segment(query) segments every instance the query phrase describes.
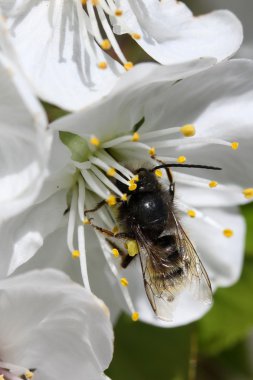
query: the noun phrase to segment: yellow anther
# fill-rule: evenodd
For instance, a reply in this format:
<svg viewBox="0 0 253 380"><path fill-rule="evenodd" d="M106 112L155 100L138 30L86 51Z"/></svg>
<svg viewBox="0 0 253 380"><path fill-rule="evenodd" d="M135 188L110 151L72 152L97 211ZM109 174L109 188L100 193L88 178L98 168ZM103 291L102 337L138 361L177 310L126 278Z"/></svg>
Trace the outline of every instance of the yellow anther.
<svg viewBox="0 0 253 380"><path fill-rule="evenodd" d="M150 156L154 156L156 152L155 148L153 147L152 146L149 150L149 152Z"/></svg>
<svg viewBox="0 0 253 380"><path fill-rule="evenodd" d="M230 229L224 229L223 232L224 236L228 238L232 237L234 234L234 232Z"/></svg>
<svg viewBox="0 0 253 380"><path fill-rule="evenodd" d="M108 176L112 176L112 177L116 175L116 171L115 168L111 167L107 170L107 174Z"/></svg>
<svg viewBox="0 0 253 380"><path fill-rule="evenodd" d="M239 146L239 142L233 142L231 143L231 147L233 150L237 150Z"/></svg>
<svg viewBox="0 0 253 380"><path fill-rule="evenodd" d="M253 197L253 188L247 188L243 190L243 195L244 193L245 198L249 199Z"/></svg>
<svg viewBox="0 0 253 380"><path fill-rule="evenodd" d="M132 66L134 66L132 62L129 61L125 63L124 66L125 70L128 71L134 67Z"/></svg>
<svg viewBox="0 0 253 380"><path fill-rule="evenodd" d="M138 245L136 241L134 240L129 240L126 242L126 246L129 256L133 256L132 257L138 254L139 252Z"/></svg>
<svg viewBox="0 0 253 380"><path fill-rule="evenodd" d="M190 137L195 135L196 131L194 126L191 124L187 124L185 125L180 128L180 132L186 137Z"/></svg>
<svg viewBox="0 0 253 380"><path fill-rule="evenodd" d="M34 375L34 373L28 370L27 370L25 374L26 379L32 379Z"/></svg>
<svg viewBox="0 0 253 380"><path fill-rule="evenodd" d="M126 287L127 285L128 287L128 280L124 277L122 277L120 281L122 286Z"/></svg>
<svg viewBox="0 0 253 380"><path fill-rule="evenodd" d="M84 218L83 221L84 226L85 225L89 225L90 224L90 220L88 218Z"/></svg>
<svg viewBox="0 0 253 380"><path fill-rule="evenodd" d="M212 188L213 188L217 187L218 183L219 182L214 181L210 181L209 183L209 187Z"/></svg>
<svg viewBox="0 0 253 380"><path fill-rule="evenodd" d="M136 190L137 186L137 184L132 182L131 181L131 184L129 180L129 185L128 189L131 191L132 191Z"/></svg>
<svg viewBox="0 0 253 380"><path fill-rule="evenodd" d="M121 197L122 202L123 201L127 201L127 194L124 193Z"/></svg>
<svg viewBox="0 0 253 380"><path fill-rule="evenodd" d="M102 61L98 63L98 68L101 69L106 69L107 67L108 66L106 61Z"/></svg>
<svg viewBox="0 0 253 380"><path fill-rule="evenodd" d="M135 175L130 181L137 182L139 181L139 175Z"/></svg>
<svg viewBox="0 0 253 380"><path fill-rule="evenodd" d="M140 137L138 133L139 132L135 132L132 136L132 141L135 142L139 141Z"/></svg>
<svg viewBox="0 0 253 380"><path fill-rule="evenodd" d="M91 136L89 142L90 140L90 144L93 145L97 147L100 145L100 140L95 136Z"/></svg>
<svg viewBox="0 0 253 380"><path fill-rule="evenodd" d="M177 158L177 162L179 163L183 163L186 162L186 157L184 156L180 156Z"/></svg>
<svg viewBox="0 0 253 380"><path fill-rule="evenodd" d="M155 175L160 178L161 176L162 178L163 172L162 174L162 170L158 169L155 170Z"/></svg>
<svg viewBox="0 0 253 380"><path fill-rule="evenodd" d="M0 380L5 380L4 375L0 375Z"/></svg>
<svg viewBox="0 0 253 380"><path fill-rule="evenodd" d="M73 250L72 253L72 258L75 259L80 257L80 251L78 250Z"/></svg>
<svg viewBox="0 0 253 380"><path fill-rule="evenodd" d="M91 0L92 5L95 6L99 5L100 0Z"/></svg>
<svg viewBox="0 0 253 380"><path fill-rule="evenodd" d="M113 253L114 257L118 257L119 256L119 252L118 249L114 248L112 250L112 255Z"/></svg>
<svg viewBox="0 0 253 380"><path fill-rule="evenodd" d="M119 229L117 225L116 225L112 228L112 232L115 234L117 234L119 231Z"/></svg>
<svg viewBox="0 0 253 380"><path fill-rule="evenodd" d="M138 33L132 33L131 36L133 39L137 40L141 39L141 35Z"/></svg>
<svg viewBox="0 0 253 380"><path fill-rule="evenodd" d="M82 5L86 5L87 1L88 0L81 0Z"/></svg>
<svg viewBox="0 0 253 380"><path fill-rule="evenodd" d="M192 218L196 217L196 212L193 210L188 210L187 212L188 216Z"/></svg>
<svg viewBox="0 0 253 380"><path fill-rule="evenodd" d="M108 39L104 39L101 43L101 48L105 50L109 50L111 48L111 44L109 40Z"/></svg>
<svg viewBox="0 0 253 380"><path fill-rule="evenodd" d="M117 201L116 197L115 196L111 194L107 199L106 201L109 206L113 206L116 205Z"/></svg>
<svg viewBox="0 0 253 380"><path fill-rule="evenodd" d="M139 320L139 313L137 312L133 312L131 318L133 319L131 320L135 322Z"/></svg>
<svg viewBox="0 0 253 380"><path fill-rule="evenodd" d="M121 9L116 9L114 13L116 17L117 16L122 16L123 12Z"/></svg>

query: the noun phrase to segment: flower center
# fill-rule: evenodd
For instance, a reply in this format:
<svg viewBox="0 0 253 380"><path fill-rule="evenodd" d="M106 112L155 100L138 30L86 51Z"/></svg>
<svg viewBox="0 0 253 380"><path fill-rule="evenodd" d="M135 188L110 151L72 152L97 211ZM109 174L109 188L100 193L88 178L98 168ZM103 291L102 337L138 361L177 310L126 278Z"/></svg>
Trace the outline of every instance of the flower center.
<svg viewBox="0 0 253 380"><path fill-rule="evenodd" d="M139 161L144 162L152 168L162 162L183 166L187 159L184 155L173 157L159 155L157 151L163 148L171 148L173 152L188 146L216 144L229 147L235 151L238 147L238 143L214 138L195 136L196 132L194 125L190 124L151 132L141 133L144 117L130 133L103 142L96 136L90 136L86 141L89 153L82 162L73 161L77 172L76 181L73 187L71 201L69 209L67 240L68 246L73 258L80 258L80 263L84 285L90 290L87 270L85 244L85 225L90 224L90 218L94 218L95 224L101 227L95 231L103 252L113 274L117 279L134 320L137 320L137 315L128 291L128 279L121 275L122 270L118 247L112 247L104 237L102 232L109 231L114 236L115 231L120 232L114 210L115 205L122 202L126 202L128 195L121 189L128 188L127 193L135 190L138 185L138 176L135 175L135 171L128 168L129 163L133 169ZM180 211L190 218L200 218L217 229L226 238L232 238L234 233L228 226L222 226L199 210L179 199L177 203ZM223 189L216 180L197 177L191 174L186 174L173 169L173 176L176 186L183 184L200 187L213 191L217 188ZM166 187L166 178L164 169L159 169L154 172L158 179ZM135 241L127 242L126 246L132 246L128 250L130 257L138 254ZM246 198L253 195L252 188L247 188L243 193ZM92 213L85 214L86 209L93 209Z"/></svg>
<svg viewBox="0 0 253 380"><path fill-rule="evenodd" d="M119 60L124 66L125 70L129 70L133 67L133 63L127 60L115 37L112 25L118 24L125 32L130 34L133 39L138 40L142 37L140 34L133 31L125 25L122 19L123 13L120 1L110 0L81 0L82 6L86 16L84 19L87 38L87 50L92 50L92 45L89 40L88 35L92 36L100 47L105 51L112 50L117 56ZM98 68L103 70L107 68L108 64L106 60L103 59L98 62Z"/></svg>
<svg viewBox="0 0 253 380"><path fill-rule="evenodd" d="M33 378L34 373L35 369L29 369L19 366L6 362L4 362L0 361L0 380L29 380Z"/></svg>

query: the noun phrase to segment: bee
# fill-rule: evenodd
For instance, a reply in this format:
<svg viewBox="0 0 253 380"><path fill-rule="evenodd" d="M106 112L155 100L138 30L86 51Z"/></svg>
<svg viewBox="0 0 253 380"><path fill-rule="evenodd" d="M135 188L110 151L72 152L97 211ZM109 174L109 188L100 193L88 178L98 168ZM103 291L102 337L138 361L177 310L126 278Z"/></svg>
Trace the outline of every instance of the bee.
<svg viewBox="0 0 253 380"><path fill-rule="evenodd" d="M192 243L183 228L178 217L174 199L175 195L175 185L170 167L187 167L220 170L220 168L210 166L178 164L162 164L149 169L142 167L133 172L138 177L136 189L130 191L126 185L117 181L117 185L123 193L127 193L127 201L119 203L116 220L122 231L115 235L109 231L93 225L97 229L108 235L107 241L111 242L110 237L121 239L132 239L137 242L139 254L133 257L126 253L122 253L122 267L126 268L134 258L138 256L140 260L146 294L153 310L157 317L166 321L171 321L173 317L173 310L179 297L185 292L191 292L197 300L206 303L212 303L212 290L210 281L206 271L198 256ZM159 169L166 169L169 184L169 188L165 188L159 180L155 173ZM86 212L95 211L103 202L93 210L87 210Z"/></svg>

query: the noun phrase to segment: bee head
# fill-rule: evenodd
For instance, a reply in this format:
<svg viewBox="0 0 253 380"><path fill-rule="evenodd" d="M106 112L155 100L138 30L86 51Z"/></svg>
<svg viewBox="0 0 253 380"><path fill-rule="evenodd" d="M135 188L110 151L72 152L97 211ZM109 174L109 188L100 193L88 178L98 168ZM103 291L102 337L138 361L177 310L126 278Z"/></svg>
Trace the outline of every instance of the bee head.
<svg viewBox="0 0 253 380"><path fill-rule="evenodd" d="M144 168L141 168L136 171L136 172L138 175L139 179L137 183L137 187L136 192L154 192L158 190L159 188L159 184L157 179L154 173L150 172L149 170Z"/></svg>

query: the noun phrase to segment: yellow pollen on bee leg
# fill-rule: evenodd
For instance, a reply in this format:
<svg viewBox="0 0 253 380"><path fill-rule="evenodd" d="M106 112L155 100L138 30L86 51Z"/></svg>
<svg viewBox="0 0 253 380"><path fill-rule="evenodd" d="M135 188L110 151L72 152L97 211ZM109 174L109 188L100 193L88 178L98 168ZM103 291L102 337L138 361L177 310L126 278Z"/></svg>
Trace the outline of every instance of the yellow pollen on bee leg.
<svg viewBox="0 0 253 380"><path fill-rule="evenodd" d="M34 373L28 370L27 372L26 370L25 377L28 379L32 379L34 375Z"/></svg>
<svg viewBox="0 0 253 380"><path fill-rule="evenodd" d="M106 61L102 61L98 63L98 68L101 69L106 69L107 67L108 66Z"/></svg>
<svg viewBox="0 0 253 380"><path fill-rule="evenodd" d="M106 200L106 201L109 206L113 206L116 205L117 201L117 200L115 196L111 194Z"/></svg>
<svg viewBox="0 0 253 380"><path fill-rule="evenodd" d="M116 175L116 171L115 168L112 167L107 170L107 175L110 176L114 177Z"/></svg>
<svg viewBox="0 0 253 380"><path fill-rule="evenodd" d="M194 218L196 217L196 211L192 210L188 210L187 213L189 217Z"/></svg>
<svg viewBox="0 0 253 380"><path fill-rule="evenodd" d="M101 49L108 50L111 48L111 44L109 40L108 39L104 39L101 43L101 45L99 45L103 48Z"/></svg>
<svg viewBox="0 0 253 380"><path fill-rule="evenodd" d="M112 255L113 253L114 257L118 257L119 256L119 252L118 249L114 248L112 250Z"/></svg>
<svg viewBox="0 0 253 380"><path fill-rule="evenodd" d="M134 142L138 142L140 138L139 134L140 133L136 132L132 135L132 141Z"/></svg>
<svg viewBox="0 0 253 380"><path fill-rule="evenodd" d="M217 187L218 183L219 182L214 181L210 181L209 183L209 187L212 188L213 188Z"/></svg>
<svg viewBox="0 0 253 380"><path fill-rule="evenodd" d="M133 257L134 256L138 254L139 252L138 245L136 241L134 240L129 240L126 242L126 246L129 256Z"/></svg>
<svg viewBox="0 0 253 380"><path fill-rule="evenodd" d="M125 202L126 200L127 202L127 194L125 193L121 196L121 200Z"/></svg>
<svg viewBox="0 0 253 380"><path fill-rule="evenodd" d="M177 158L177 162L179 163L183 163L186 162L186 157L184 156L180 156Z"/></svg>
<svg viewBox="0 0 253 380"><path fill-rule="evenodd" d="M83 222L84 225L89 225L90 224L90 220L88 218L84 218L82 222Z"/></svg>
<svg viewBox="0 0 253 380"><path fill-rule="evenodd" d="M124 276L122 279L121 277L120 283L121 281L121 285L125 287L128 286L128 281Z"/></svg>
<svg viewBox="0 0 253 380"><path fill-rule="evenodd" d="M133 312L131 316L133 322L134 321L135 322L139 320L139 313L137 312Z"/></svg>
<svg viewBox="0 0 253 380"><path fill-rule="evenodd" d="M231 147L233 150L237 150L239 146L239 142L233 142L231 143Z"/></svg>
<svg viewBox="0 0 253 380"><path fill-rule="evenodd" d="M124 66L125 70L128 71L133 68L134 65L132 64L134 63L129 61L125 63Z"/></svg>
<svg viewBox="0 0 253 380"><path fill-rule="evenodd" d="M100 140L95 136L91 136L89 141L91 145L93 145L97 147L100 145Z"/></svg>
<svg viewBox="0 0 253 380"><path fill-rule="evenodd" d="M163 173L162 174L162 170L158 169L155 170L155 174L158 178L162 177Z"/></svg>
<svg viewBox="0 0 253 380"><path fill-rule="evenodd" d="M180 132L184 135L183 136L187 137L191 137L195 135L196 131L195 127L191 124L187 124L183 126L180 128Z"/></svg>
<svg viewBox="0 0 253 380"><path fill-rule="evenodd" d="M243 190L243 194L245 197L245 198L249 199L253 197L253 188L247 188Z"/></svg>
<svg viewBox="0 0 253 380"><path fill-rule="evenodd" d="M73 250L72 253L72 258L75 259L80 257L80 251L78 250Z"/></svg>
<svg viewBox="0 0 253 380"><path fill-rule="evenodd" d="M133 39L137 40L141 39L141 35L138 33L132 33L131 36Z"/></svg>
<svg viewBox="0 0 253 380"><path fill-rule="evenodd" d="M121 9L116 9L114 13L116 17L117 16L122 16L123 12Z"/></svg>
<svg viewBox="0 0 253 380"><path fill-rule="evenodd" d="M150 156L154 156L156 152L155 148L153 147L152 146L149 150L149 154Z"/></svg>
<svg viewBox="0 0 253 380"><path fill-rule="evenodd" d="M230 229L224 229L223 231L223 235L228 238L232 237L234 234L234 232Z"/></svg>

